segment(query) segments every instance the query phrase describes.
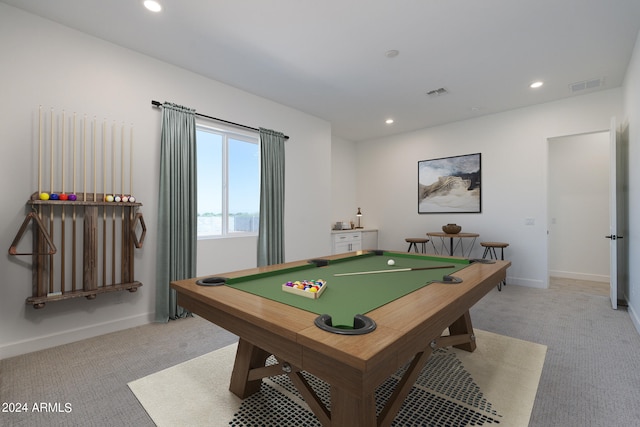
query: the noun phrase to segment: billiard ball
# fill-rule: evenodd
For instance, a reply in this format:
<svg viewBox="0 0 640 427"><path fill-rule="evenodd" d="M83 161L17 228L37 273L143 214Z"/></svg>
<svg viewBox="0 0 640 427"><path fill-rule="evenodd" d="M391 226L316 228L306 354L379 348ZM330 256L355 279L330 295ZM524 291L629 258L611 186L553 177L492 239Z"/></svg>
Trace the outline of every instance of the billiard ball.
<svg viewBox="0 0 640 427"><path fill-rule="evenodd" d="M387 264L391 266L395 265L395 261L392 259L391 259L387 261Z"/></svg>
<svg viewBox="0 0 640 427"><path fill-rule="evenodd" d="M49 200L50 196L48 193L44 192L43 192L39 194L40 201L41 200L46 201L44 200Z"/></svg>
<svg viewBox="0 0 640 427"><path fill-rule="evenodd" d="M65 193L61 193L59 196L59 200L64 201L68 200L68 195Z"/></svg>
<svg viewBox="0 0 640 427"><path fill-rule="evenodd" d="M112 195L108 195L105 197L105 201L108 202L112 202L114 201L114 197Z"/></svg>
<svg viewBox="0 0 640 427"><path fill-rule="evenodd" d="M77 196L74 194L69 194L68 196L68 200L71 201L75 201L77 200Z"/></svg>
<svg viewBox="0 0 640 427"><path fill-rule="evenodd" d="M59 200L59 195L55 193L52 193L50 196L50 200Z"/></svg>

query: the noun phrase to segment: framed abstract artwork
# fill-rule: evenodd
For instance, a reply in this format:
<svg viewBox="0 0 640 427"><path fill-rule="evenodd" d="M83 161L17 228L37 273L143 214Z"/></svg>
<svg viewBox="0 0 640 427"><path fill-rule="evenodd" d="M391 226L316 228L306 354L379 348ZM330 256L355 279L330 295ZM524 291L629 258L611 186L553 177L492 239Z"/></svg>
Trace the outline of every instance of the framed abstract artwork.
<svg viewBox="0 0 640 427"><path fill-rule="evenodd" d="M441 213L481 213L481 153L418 161L418 214Z"/></svg>

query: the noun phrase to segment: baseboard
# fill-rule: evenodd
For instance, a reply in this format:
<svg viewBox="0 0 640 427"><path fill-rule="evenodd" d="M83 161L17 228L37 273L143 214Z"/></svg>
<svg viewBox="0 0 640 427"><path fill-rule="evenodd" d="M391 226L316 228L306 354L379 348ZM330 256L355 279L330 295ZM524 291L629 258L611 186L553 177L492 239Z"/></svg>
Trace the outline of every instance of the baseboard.
<svg viewBox="0 0 640 427"><path fill-rule="evenodd" d="M550 270L548 274L552 277L565 278L570 279L590 281L608 283L610 282L610 276L601 275L586 273L568 272L566 271Z"/></svg>
<svg viewBox="0 0 640 427"><path fill-rule="evenodd" d="M36 337L21 341L5 344L0 347L0 360L66 344L134 327L152 323L154 318L154 313L145 313L98 324L64 331L63 332Z"/></svg>
<svg viewBox="0 0 640 427"><path fill-rule="evenodd" d="M548 284L541 280L537 280L520 278L511 277L507 276L506 281L507 285L515 285L534 288L543 289L548 288Z"/></svg>

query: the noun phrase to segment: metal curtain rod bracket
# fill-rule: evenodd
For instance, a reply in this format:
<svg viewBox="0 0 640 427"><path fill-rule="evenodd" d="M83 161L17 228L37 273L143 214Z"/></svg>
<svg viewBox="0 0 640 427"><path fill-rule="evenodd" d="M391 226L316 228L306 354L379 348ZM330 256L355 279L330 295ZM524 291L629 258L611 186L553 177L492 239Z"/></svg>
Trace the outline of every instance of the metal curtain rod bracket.
<svg viewBox="0 0 640 427"><path fill-rule="evenodd" d="M198 113L195 113L197 116L205 118L235 126L255 131L259 131L259 129L245 125L229 121L214 117ZM154 107L158 108L162 108L162 104L158 101L152 100L151 103ZM286 135L284 137L287 141L290 137Z"/></svg>

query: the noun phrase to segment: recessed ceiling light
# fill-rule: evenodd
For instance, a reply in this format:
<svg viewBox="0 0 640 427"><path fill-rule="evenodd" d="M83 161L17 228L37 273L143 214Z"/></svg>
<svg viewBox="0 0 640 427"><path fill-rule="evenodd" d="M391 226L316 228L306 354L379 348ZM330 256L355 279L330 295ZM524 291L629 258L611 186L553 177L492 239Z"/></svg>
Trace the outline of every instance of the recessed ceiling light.
<svg viewBox="0 0 640 427"><path fill-rule="evenodd" d="M387 120L386 118L385 123L389 125L394 123L394 120L390 118L388 119Z"/></svg>
<svg viewBox="0 0 640 427"><path fill-rule="evenodd" d="M156 1L152 0L145 0L143 4L149 10L153 12L159 12L162 10L162 6Z"/></svg>
<svg viewBox="0 0 640 427"><path fill-rule="evenodd" d="M530 88L539 88L545 84L541 81L537 81L530 84Z"/></svg>

